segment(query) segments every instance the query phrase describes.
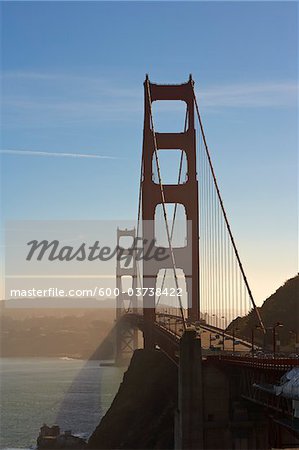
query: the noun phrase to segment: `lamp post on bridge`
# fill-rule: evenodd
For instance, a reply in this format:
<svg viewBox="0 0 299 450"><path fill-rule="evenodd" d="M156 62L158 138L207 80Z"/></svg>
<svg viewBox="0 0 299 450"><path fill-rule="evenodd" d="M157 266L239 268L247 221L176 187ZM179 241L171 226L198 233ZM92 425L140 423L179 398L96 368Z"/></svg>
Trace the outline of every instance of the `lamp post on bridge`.
<svg viewBox="0 0 299 450"><path fill-rule="evenodd" d="M227 317L223 316L221 316L221 319L223 319L224 330L225 329L227 328Z"/></svg>
<svg viewBox="0 0 299 450"><path fill-rule="evenodd" d="M216 314L212 314L212 317L216 318L215 319L215 327L218 328L218 316Z"/></svg>
<svg viewBox="0 0 299 450"><path fill-rule="evenodd" d="M257 325L251 329L251 347L252 357L254 354L254 331L257 330L261 330L261 327L258 325Z"/></svg>
<svg viewBox="0 0 299 450"><path fill-rule="evenodd" d="M170 318L167 318L168 328L169 332L171 328L170 323ZM166 326L166 328L167 328L167 327Z"/></svg>
<svg viewBox="0 0 299 450"><path fill-rule="evenodd" d="M177 324L180 322L179 319L175 319L175 334L177 335L178 334L177 329Z"/></svg>
<svg viewBox="0 0 299 450"><path fill-rule="evenodd" d="M166 329L166 323L167 319L166 315L167 317L167 309L165 309L164 312L164 325Z"/></svg>
<svg viewBox="0 0 299 450"><path fill-rule="evenodd" d="M235 353L235 332L239 331L239 328L235 327L234 326L232 330L233 344L233 353Z"/></svg>
<svg viewBox="0 0 299 450"><path fill-rule="evenodd" d="M222 349L224 352L225 348L225 332L224 332L226 328L227 320L228 319L224 316L221 316L221 318L223 321L223 325L222 340Z"/></svg>
<svg viewBox="0 0 299 450"><path fill-rule="evenodd" d="M223 329L222 334L222 349L224 352L225 348L225 334Z"/></svg>
<svg viewBox="0 0 299 450"><path fill-rule="evenodd" d="M273 335L273 354L275 358L276 353L276 349L277 343L280 347L280 342L278 339L276 342L276 335L279 335L277 334L276 333L276 328L283 327L283 324L279 322L278 322L272 327Z"/></svg>
<svg viewBox="0 0 299 450"><path fill-rule="evenodd" d="M295 345L294 343L295 353L296 353L299 347L298 336L298 332L293 330L290 330L289 333L295 336Z"/></svg>

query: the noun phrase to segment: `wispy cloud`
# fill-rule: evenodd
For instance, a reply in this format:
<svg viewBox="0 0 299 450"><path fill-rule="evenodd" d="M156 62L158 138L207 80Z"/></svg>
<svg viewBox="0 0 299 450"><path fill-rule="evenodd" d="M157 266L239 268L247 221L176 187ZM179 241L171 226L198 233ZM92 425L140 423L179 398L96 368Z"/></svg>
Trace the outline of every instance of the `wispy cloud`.
<svg viewBox="0 0 299 450"><path fill-rule="evenodd" d="M294 106L296 105L298 90L298 83L290 81L286 81L284 82L265 82L225 84L216 86L208 86L198 92L198 96L203 106L208 107L225 108L241 108L264 107L281 107Z"/></svg>
<svg viewBox="0 0 299 450"><path fill-rule="evenodd" d="M135 86L131 87L110 78L83 76L74 74L56 73L22 72L7 72L2 75L2 83L3 125L16 127L16 123L21 127L33 126L38 127L60 126L89 125L97 125L101 122L127 121L138 114L142 114L142 90Z"/></svg>
<svg viewBox="0 0 299 450"><path fill-rule="evenodd" d="M0 150L0 154L6 154L24 156L36 156L49 157L76 158L99 159L106 159L110 160L121 159L117 157L96 154L76 153L55 152L43 151L26 150L8 149L3 149L5 150Z"/></svg>
<svg viewBox="0 0 299 450"><path fill-rule="evenodd" d="M74 126L82 124L95 126L107 121L111 122L120 121L127 122L142 116L143 110L143 91L141 85L134 85L126 80L106 77L91 77L82 75L61 73L17 72L5 72L3 76L3 125L10 127L39 127ZM197 95L201 109L211 113L220 111L222 114L224 109L259 108L287 108L296 106L298 89L296 81L288 80L276 82L277 81L264 81L223 83L216 85L203 85L197 88ZM170 113L175 110L174 105L167 104L160 110Z"/></svg>

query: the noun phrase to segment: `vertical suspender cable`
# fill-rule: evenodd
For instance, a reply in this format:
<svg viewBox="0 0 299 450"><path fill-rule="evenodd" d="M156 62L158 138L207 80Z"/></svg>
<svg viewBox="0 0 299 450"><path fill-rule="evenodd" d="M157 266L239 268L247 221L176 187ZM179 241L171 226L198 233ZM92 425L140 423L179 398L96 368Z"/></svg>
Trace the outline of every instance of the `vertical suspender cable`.
<svg viewBox="0 0 299 450"><path fill-rule="evenodd" d="M258 309L255 302L245 273L239 255L231 229L224 206L223 202L218 185L211 159L209 150L207 144L200 114L194 90L194 86L192 86L193 90L193 95L199 123L208 160L212 176L216 190L217 195L227 228L229 235L240 270L242 274L243 280L246 286L247 291L253 307L257 316L260 325L264 333L266 332L265 328Z"/></svg>

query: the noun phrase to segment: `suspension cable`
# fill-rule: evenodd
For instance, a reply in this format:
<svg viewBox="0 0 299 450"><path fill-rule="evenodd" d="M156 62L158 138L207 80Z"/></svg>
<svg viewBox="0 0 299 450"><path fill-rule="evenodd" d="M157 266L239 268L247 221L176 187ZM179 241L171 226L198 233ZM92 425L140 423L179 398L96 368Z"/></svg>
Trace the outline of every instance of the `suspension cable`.
<svg viewBox="0 0 299 450"><path fill-rule="evenodd" d="M167 237L168 244L171 257L172 266L175 282L176 290L178 294L179 288L177 276L177 271L176 267L174 254L171 241L171 237L168 224L167 213L165 204L166 204L164 191L162 182L159 162L157 142L152 113L152 105L149 81L147 78L146 83L149 103L150 119L153 136L154 147L154 151L156 163L161 196L163 213L165 222ZM182 316L183 326L184 330L186 330L186 325L183 308L182 302L180 296L178 296L179 303L181 315Z"/></svg>
<svg viewBox="0 0 299 450"><path fill-rule="evenodd" d="M250 299L257 316L260 325L264 333L266 332L265 328L258 309L255 302L245 273L243 267L230 226L218 185L212 162L205 135L202 121L194 89L194 83L192 85L193 96L202 136L205 150L208 160L209 165L214 183L216 191L220 205L229 235L240 270Z"/></svg>
<svg viewBox="0 0 299 450"><path fill-rule="evenodd" d="M141 169L140 172L139 186L138 205L137 227L136 235L137 239L139 235L139 230L141 214L141 209L142 189L143 174L144 168L144 156L142 151ZM139 280L140 286L142 289L142 281L138 263L137 261L136 266L137 277Z"/></svg>

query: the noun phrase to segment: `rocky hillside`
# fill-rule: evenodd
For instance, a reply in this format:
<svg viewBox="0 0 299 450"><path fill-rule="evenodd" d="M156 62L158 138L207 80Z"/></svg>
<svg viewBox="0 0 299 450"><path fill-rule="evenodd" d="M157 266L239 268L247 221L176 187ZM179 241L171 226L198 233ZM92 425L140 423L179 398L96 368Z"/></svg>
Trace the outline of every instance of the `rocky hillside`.
<svg viewBox="0 0 299 450"><path fill-rule="evenodd" d="M163 353L157 350L153 351L137 350L134 354L127 372L116 396L110 408L90 438L88 444L88 448L95 449L168 449L174 448L174 413L177 402L177 368Z"/></svg>
<svg viewBox="0 0 299 450"><path fill-rule="evenodd" d="M288 346L293 347L295 336L289 331L297 331L299 339L299 275L287 280L287 281L268 298L265 301L259 310L265 326L269 328L278 322L282 323L284 325L279 328L279 334L282 346ZM244 317L236 319L229 327L230 329L234 325L240 330L237 335L246 337L250 340L251 330L258 324L255 312L253 310L251 313ZM262 334L257 330L255 333L256 339L260 341L262 340ZM268 330L268 334L271 334L271 330Z"/></svg>

